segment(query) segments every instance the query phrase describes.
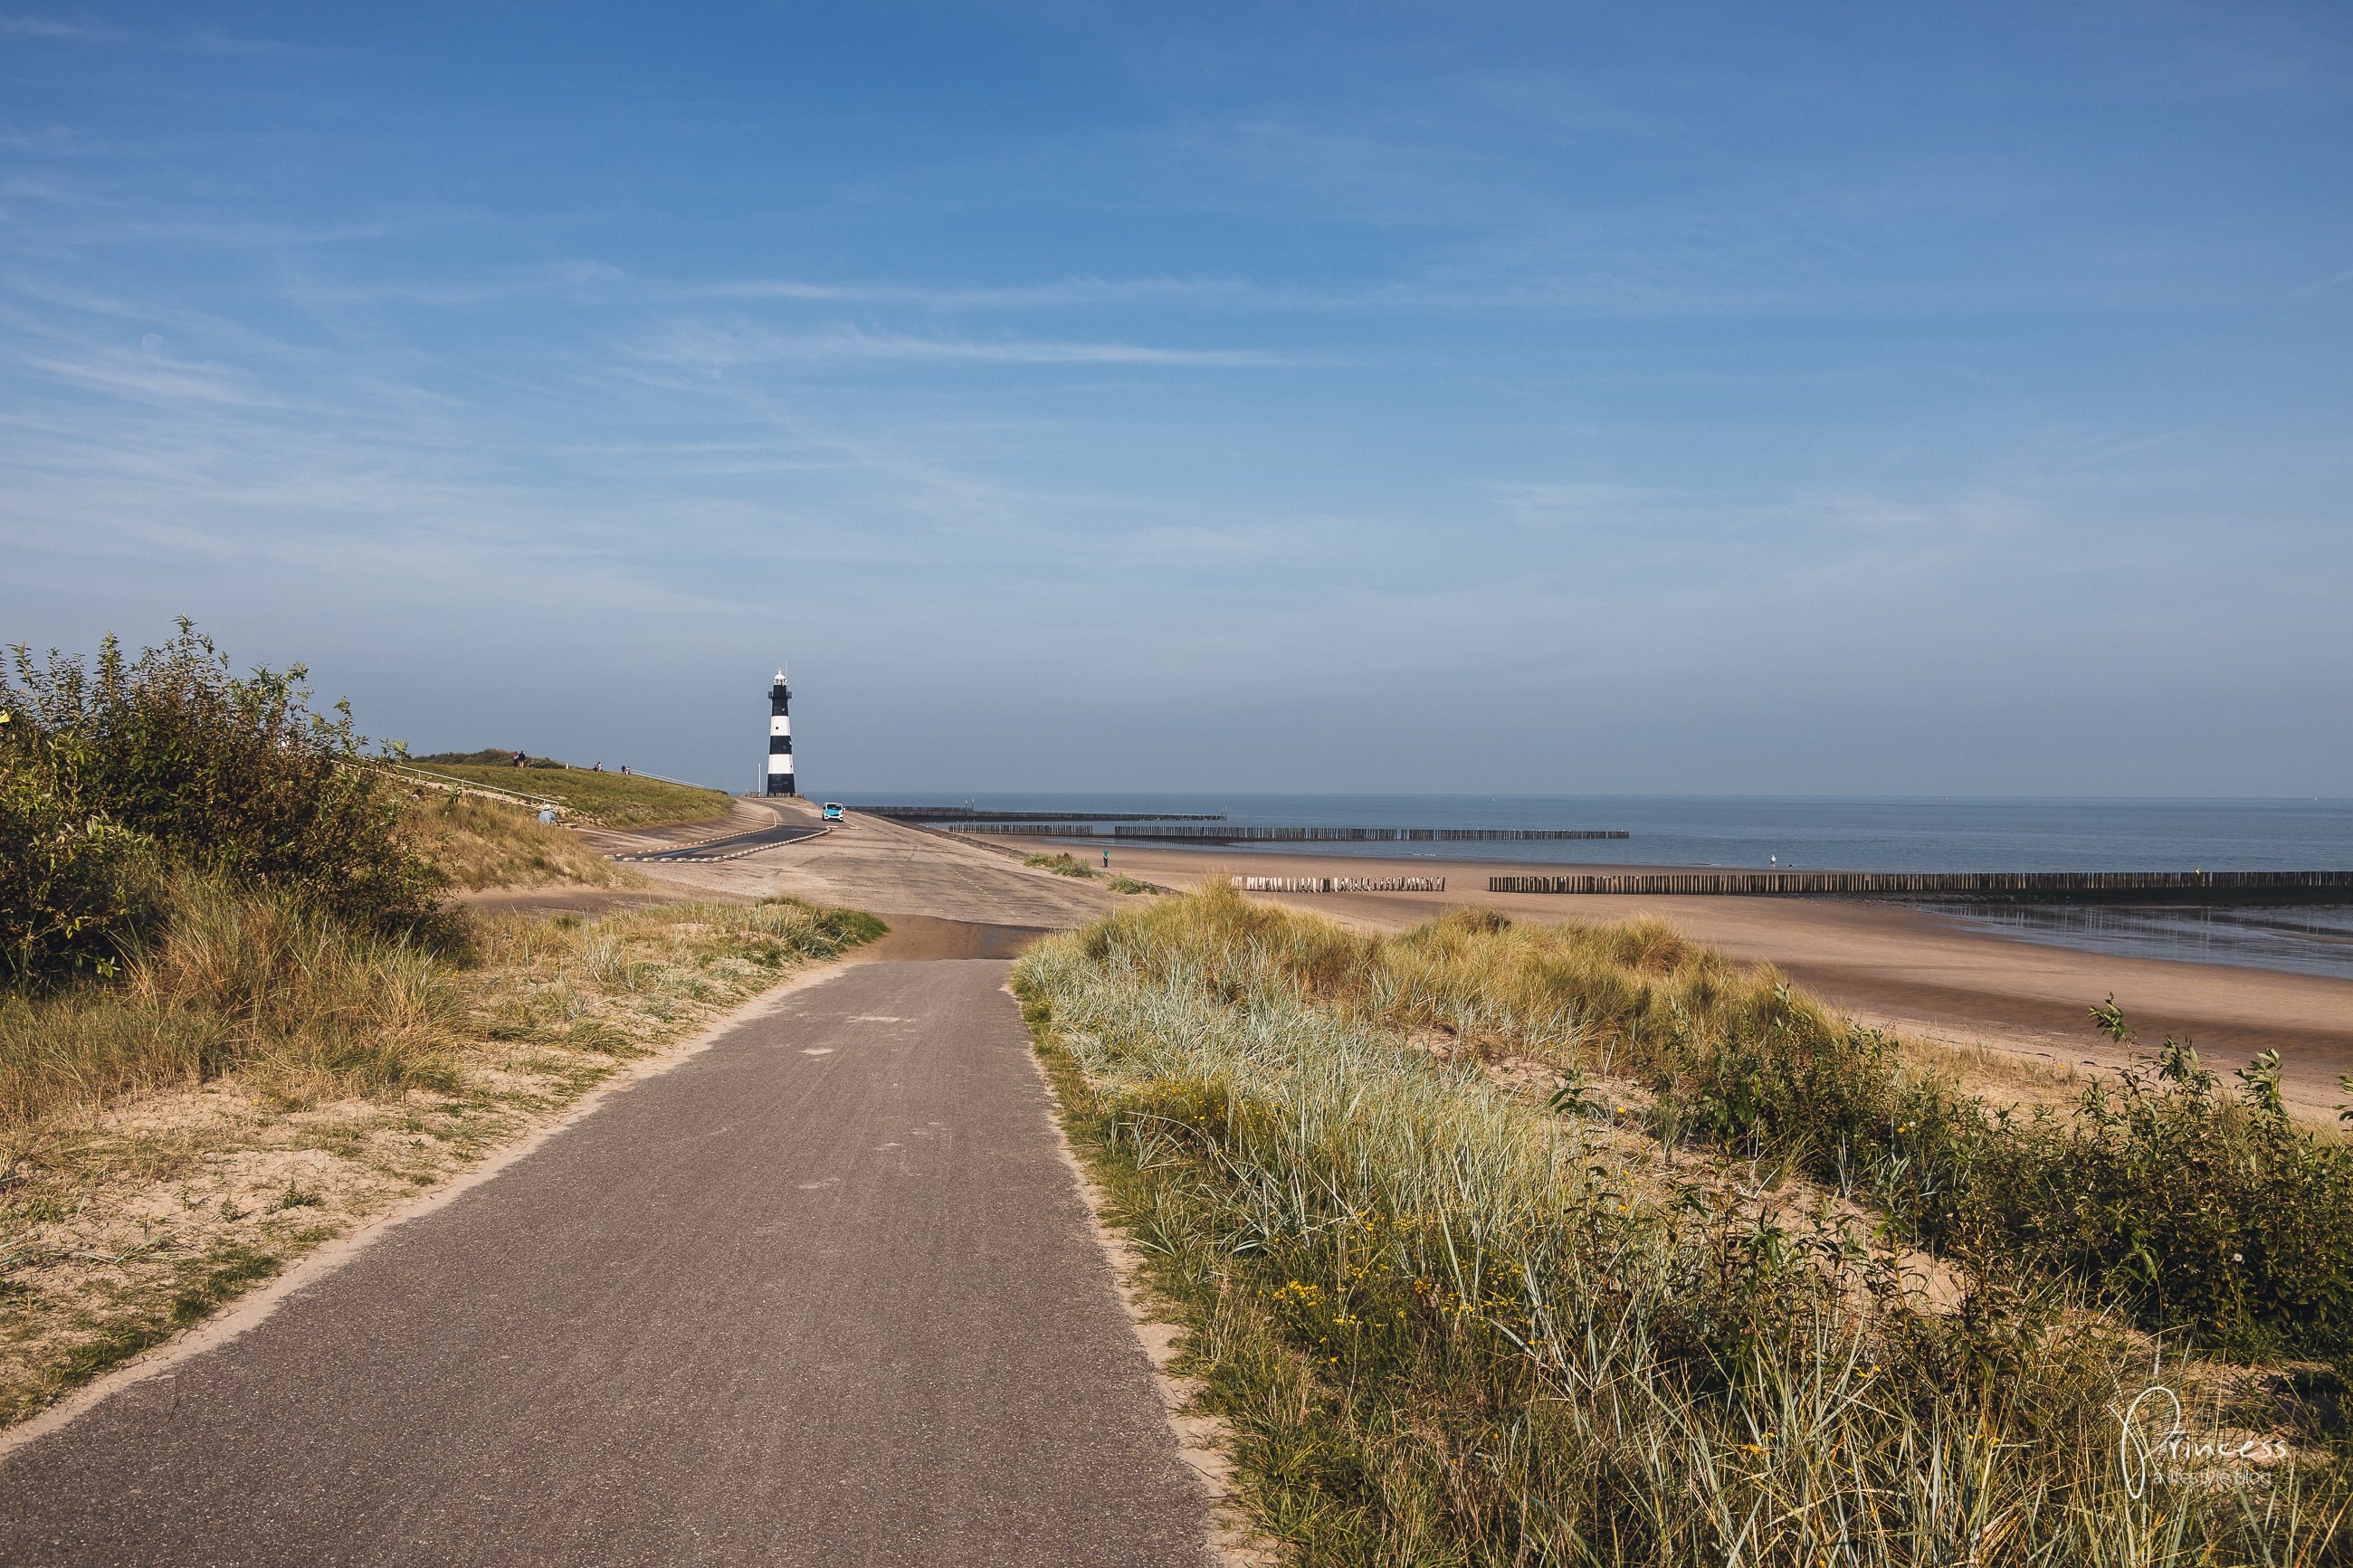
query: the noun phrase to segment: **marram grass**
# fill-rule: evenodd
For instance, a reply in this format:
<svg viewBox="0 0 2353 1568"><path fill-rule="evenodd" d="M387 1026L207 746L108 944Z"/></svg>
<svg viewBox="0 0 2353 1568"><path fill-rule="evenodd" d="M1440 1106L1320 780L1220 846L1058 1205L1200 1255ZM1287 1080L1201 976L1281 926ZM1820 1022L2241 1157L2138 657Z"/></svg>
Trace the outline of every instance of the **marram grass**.
<svg viewBox="0 0 2353 1568"><path fill-rule="evenodd" d="M1609 1025L1641 979L1691 958L1655 927L1593 932L1558 962L1585 967L1595 995L1556 984L1489 996L1431 974L1480 966L1476 921L1392 939L1366 938L1218 890L1119 913L1031 949L1016 976L1071 1124L1189 1326L1207 1398L1232 1425L1248 1502L1263 1526L1308 1564L2320 1564L2344 1553L2353 1482L2340 1452L2308 1444L2241 1489L2155 1487L2134 1498L2116 1458L2117 1411L2152 1375L2150 1345L2056 1289L1989 1281L1950 1311L1924 1311L1903 1288L1888 1248L1852 1225L1785 1226L1632 1169L1587 1125L1494 1084L1474 1056L1434 1054L1396 1022L1444 1023L1456 1039L1504 1028L1522 1046L1640 1050ZM1747 1006L1740 977L1721 964L1687 978Z"/></svg>

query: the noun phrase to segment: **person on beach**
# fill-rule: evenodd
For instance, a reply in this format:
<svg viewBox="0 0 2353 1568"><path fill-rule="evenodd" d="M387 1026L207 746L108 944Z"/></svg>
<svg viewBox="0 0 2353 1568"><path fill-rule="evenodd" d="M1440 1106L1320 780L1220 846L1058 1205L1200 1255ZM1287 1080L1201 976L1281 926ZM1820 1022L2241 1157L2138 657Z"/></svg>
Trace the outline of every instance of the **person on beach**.
<svg viewBox="0 0 2353 1568"><path fill-rule="evenodd" d="M1109 853L1106 846L1102 852L1102 862L1103 869L1108 869L1109 864Z"/></svg>

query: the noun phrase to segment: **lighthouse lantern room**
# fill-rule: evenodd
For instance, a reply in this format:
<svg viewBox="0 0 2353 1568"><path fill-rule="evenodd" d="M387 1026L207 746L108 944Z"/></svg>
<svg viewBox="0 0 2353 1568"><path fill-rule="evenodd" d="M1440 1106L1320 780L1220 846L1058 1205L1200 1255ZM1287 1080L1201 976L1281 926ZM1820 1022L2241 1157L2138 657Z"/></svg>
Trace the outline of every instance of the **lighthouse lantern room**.
<svg viewBox="0 0 2353 1568"><path fill-rule="evenodd" d="M784 668L779 668L771 688L771 713L765 790L768 796L797 795L788 706L790 692Z"/></svg>

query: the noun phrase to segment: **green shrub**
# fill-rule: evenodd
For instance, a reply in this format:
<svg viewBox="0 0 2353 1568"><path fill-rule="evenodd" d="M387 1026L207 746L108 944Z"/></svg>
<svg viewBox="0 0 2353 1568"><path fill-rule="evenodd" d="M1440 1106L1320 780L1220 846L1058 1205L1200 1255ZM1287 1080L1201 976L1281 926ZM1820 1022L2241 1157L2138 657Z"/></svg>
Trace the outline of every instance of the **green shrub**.
<svg viewBox="0 0 2353 1568"><path fill-rule="evenodd" d="M1911 1119L1944 1146L1920 1163L1926 1178L1902 1205L1940 1244L1981 1251L2000 1247L2051 1272L2084 1279L2149 1328L2190 1330L2200 1341L2247 1354L2283 1351L2340 1353L2353 1347L2353 1147L2292 1122L2277 1093L2277 1059L2269 1052L2239 1072L2243 1092L2232 1097L2188 1043L2168 1039L2114 1085L2094 1084L2071 1119L2043 1114L2021 1124L1958 1100ZM2131 1037L2114 1000L2094 1013L2121 1044Z"/></svg>
<svg viewBox="0 0 2353 1568"><path fill-rule="evenodd" d="M13 676L0 672L0 708L10 715L0 747L13 791L26 801L9 844L90 842L67 859L90 868L76 885L104 886L112 835L127 831L153 841L167 857L241 882L295 889L322 912L384 933L433 928L441 878L398 835L399 803L361 755L364 744L343 703L329 716L312 710L302 667L232 675L226 658L184 618L174 638L132 660L110 635L92 667L54 651L38 666L22 644L14 648ZM13 944L44 952L61 939L35 936L58 922L30 903L12 901L1 912Z"/></svg>
<svg viewBox="0 0 2353 1568"><path fill-rule="evenodd" d="M20 986L77 972L111 973L121 951L153 901L152 846L136 835L110 822L90 819L68 808L39 768L27 764L18 748L0 744L0 985Z"/></svg>

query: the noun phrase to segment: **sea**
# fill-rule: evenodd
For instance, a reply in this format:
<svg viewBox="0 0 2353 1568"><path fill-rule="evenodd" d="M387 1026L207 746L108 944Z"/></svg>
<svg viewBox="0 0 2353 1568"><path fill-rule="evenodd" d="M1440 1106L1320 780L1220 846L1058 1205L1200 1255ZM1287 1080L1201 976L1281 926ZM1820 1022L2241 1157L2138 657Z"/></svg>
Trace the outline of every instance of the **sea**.
<svg viewBox="0 0 2353 1568"><path fill-rule="evenodd" d="M1316 843L1314 855L1533 863L1880 871L2353 870L2353 799L2005 798L1412 795L1263 795L996 793L963 795L934 792L849 798L848 805L968 805L982 810L1107 813L1223 813L1228 822L1248 826L1616 829L1627 839L1513 841ZM1938 916L2016 940L2075 949L2353 978L2353 907L1997 906L1934 903ZM1298 854L1305 846L1276 843L1263 852ZM1226 857L1258 852L1250 846L1218 846Z"/></svg>

